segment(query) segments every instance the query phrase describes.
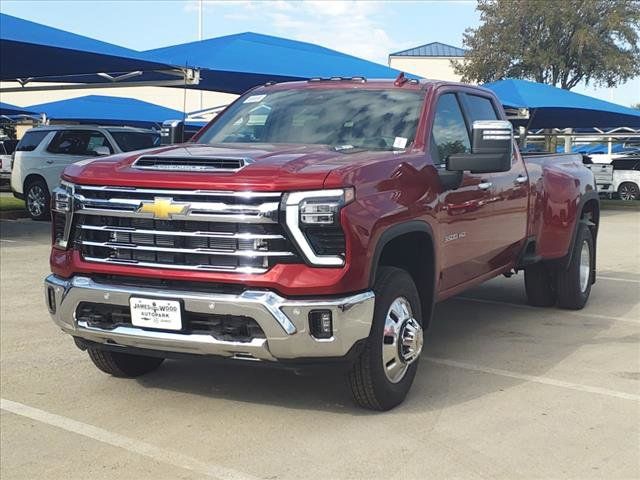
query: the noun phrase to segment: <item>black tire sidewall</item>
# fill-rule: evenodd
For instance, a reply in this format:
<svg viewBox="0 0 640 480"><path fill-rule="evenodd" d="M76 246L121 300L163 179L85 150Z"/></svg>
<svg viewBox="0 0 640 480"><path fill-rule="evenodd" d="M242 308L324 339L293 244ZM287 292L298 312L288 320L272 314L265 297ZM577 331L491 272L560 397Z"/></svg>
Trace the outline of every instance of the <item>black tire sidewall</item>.
<svg viewBox="0 0 640 480"><path fill-rule="evenodd" d="M384 267L378 276L374 289L376 298L372 328L368 339L370 370L374 388L379 402L384 409L391 408L404 400L413 382L418 366L419 358L409 366L403 378L397 384L389 381L383 369L382 350L383 332L387 313L393 301L400 297L406 298L410 304L414 318L423 326L420 298L414 283L410 275L402 269L389 267Z"/></svg>

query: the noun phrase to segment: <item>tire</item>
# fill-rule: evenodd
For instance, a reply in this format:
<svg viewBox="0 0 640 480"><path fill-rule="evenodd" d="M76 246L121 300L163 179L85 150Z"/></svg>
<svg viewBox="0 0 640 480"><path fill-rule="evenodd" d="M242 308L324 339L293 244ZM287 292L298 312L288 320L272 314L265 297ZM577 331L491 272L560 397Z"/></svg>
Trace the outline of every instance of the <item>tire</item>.
<svg viewBox="0 0 640 480"><path fill-rule="evenodd" d="M640 199L640 190L639 186L635 183L631 182L625 182L620 184L617 191L618 197L622 200L636 200Z"/></svg>
<svg viewBox="0 0 640 480"><path fill-rule="evenodd" d="M542 307L550 307L556 305L557 301L557 290L556 286L557 280L557 272L545 264L541 262L530 265L525 268L525 287L528 303L533 306Z"/></svg>
<svg viewBox="0 0 640 480"><path fill-rule="evenodd" d="M97 368L106 373L116 377L127 378L135 378L150 372L158 368L164 360L164 358L156 357L150 357L110 351L93 347L89 347L87 351L91 360Z"/></svg>
<svg viewBox="0 0 640 480"><path fill-rule="evenodd" d="M39 178L32 181L27 184L24 193L26 208L29 215L33 220L40 221L48 220L50 217L50 203L51 199L48 187L45 181Z"/></svg>
<svg viewBox="0 0 640 480"><path fill-rule="evenodd" d="M595 256L595 247L593 237L591 231L586 224L582 223L579 226L573 250L568 269L563 269L559 270L557 279L558 299L558 306L562 308L578 310L584 307L589 297L593 280L593 263Z"/></svg>
<svg viewBox="0 0 640 480"><path fill-rule="evenodd" d="M393 267L380 267L373 290L376 294L373 323L363 351L353 364L348 375L349 382L355 403L364 408L373 410L386 411L398 405L405 399L414 379L416 373L423 340L421 307L419 294L411 277L406 271ZM396 312L403 312L402 316L391 312ZM383 358L388 359L385 367Z"/></svg>

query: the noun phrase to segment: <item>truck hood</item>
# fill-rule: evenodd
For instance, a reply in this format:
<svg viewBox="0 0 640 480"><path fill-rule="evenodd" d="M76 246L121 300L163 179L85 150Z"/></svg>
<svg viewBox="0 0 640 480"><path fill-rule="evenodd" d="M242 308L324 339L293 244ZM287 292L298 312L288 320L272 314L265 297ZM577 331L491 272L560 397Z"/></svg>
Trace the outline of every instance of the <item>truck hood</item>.
<svg viewBox="0 0 640 480"><path fill-rule="evenodd" d="M167 188L275 191L322 188L327 175L336 169L349 169L366 163L387 158L398 154L390 151L363 151L345 150L338 152L329 147L321 145L286 145L256 144L249 147L245 144L206 145L202 144L183 144L156 149L134 152L78 162L66 168L63 175L64 179L78 184ZM142 156L181 158L249 158L251 163L235 172L154 171L136 168L131 165Z"/></svg>

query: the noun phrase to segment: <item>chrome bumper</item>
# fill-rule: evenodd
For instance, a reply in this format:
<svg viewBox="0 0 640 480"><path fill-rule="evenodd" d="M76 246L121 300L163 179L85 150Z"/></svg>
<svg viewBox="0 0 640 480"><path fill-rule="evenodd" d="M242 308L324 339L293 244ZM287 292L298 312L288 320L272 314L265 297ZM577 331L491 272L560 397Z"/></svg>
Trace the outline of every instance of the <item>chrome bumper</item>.
<svg viewBox="0 0 640 480"><path fill-rule="evenodd" d="M369 336L374 310L374 295L371 291L340 298L294 300L284 298L273 292L248 290L240 294L207 293L137 287L125 285L98 283L87 277L77 276L67 280L50 274L45 280L45 300L54 321L66 333L93 342L155 350L218 356L242 359L276 361L282 359L343 357L357 341ZM80 302L89 302L128 306L130 296L137 296L161 299L182 299L185 311L197 313L246 316L254 319L264 331L266 338L255 338L248 342L239 342L219 340L210 335L146 330L134 327L119 326L109 330L92 327L85 322L77 321L75 313ZM333 338L317 340L309 333L308 312L317 309L332 310L333 328Z"/></svg>

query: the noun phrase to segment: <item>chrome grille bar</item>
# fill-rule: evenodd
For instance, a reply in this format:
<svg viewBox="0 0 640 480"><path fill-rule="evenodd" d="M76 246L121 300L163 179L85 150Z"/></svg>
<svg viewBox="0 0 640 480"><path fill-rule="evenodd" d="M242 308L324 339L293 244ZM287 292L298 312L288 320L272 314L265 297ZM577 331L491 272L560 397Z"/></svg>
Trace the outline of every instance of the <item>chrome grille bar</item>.
<svg viewBox="0 0 640 480"><path fill-rule="evenodd" d="M181 265L161 263L130 260L124 260L112 258L103 258L84 256L85 261L107 264L124 265L130 265L142 267L183 270L209 271L216 272L228 272L250 274L259 274L264 273L268 270L267 268L249 267L230 267L206 265Z"/></svg>
<svg viewBox="0 0 640 480"><path fill-rule="evenodd" d="M156 235L194 237L217 238L243 240L257 240L261 239L284 240L284 236L277 234L232 233L219 233L204 231L169 231L142 229L128 227L106 226L80 225L81 230L87 230L111 232Z"/></svg>
<svg viewBox="0 0 640 480"><path fill-rule="evenodd" d="M253 257L283 257L293 255L292 252L280 251L266 251L244 250L217 250L206 248L179 248L152 246L132 244L127 244L112 242L96 242L83 240L80 244L90 246L114 249L137 250L155 252L184 253L190 254L215 255Z"/></svg>
<svg viewBox="0 0 640 480"><path fill-rule="evenodd" d="M129 187L101 186L85 186L75 185L76 191L89 191L108 192L121 193L144 194L148 194L160 196L173 195L196 196L223 197L245 198L249 199L256 198L279 198L282 193L275 192L230 191L200 190L156 189Z"/></svg>

